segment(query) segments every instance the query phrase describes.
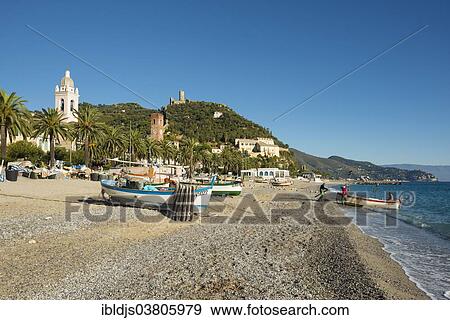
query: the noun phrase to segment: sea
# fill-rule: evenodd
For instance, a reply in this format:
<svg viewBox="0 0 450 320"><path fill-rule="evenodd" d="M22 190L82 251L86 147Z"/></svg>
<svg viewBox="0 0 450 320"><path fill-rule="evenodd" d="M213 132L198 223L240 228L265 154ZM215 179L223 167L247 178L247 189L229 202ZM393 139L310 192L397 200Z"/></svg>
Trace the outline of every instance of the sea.
<svg viewBox="0 0 450 320"><path fill-rule="evenodd" d="M346 207L346 215L354 217L353 222L366 234L376 238L384 245L384 249L401 265L410 279L432 299L450 299L450 182L432 182L428 183L403 183L399 185L351 185L349 188L351 192L372 197L385 199L387 194L391 192L402 201L402 206L398 211L386 210L371 210L366 219L357 219L357 212L354 208Z"/></svg>

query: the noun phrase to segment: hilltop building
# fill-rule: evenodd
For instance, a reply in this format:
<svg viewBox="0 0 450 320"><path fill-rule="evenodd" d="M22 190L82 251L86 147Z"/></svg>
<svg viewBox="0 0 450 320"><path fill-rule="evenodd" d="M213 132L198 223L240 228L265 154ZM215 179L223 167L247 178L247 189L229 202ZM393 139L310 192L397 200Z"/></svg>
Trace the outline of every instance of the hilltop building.
<svg viewBox="0 0 450 320"><path fill-rule="evenodd" d="M74 81L71 79L69 70L66 70L63 78L61 79L60 86L56 85L54 94L55 100L55 109L60 112L64 114L65 119L64 121L68 123L71 122L77 122L75 115L75 111L78 111L79 99L79 90L74 85Z"/></svg>
<svg viewBox="0 0 450 320"><path fill-rule="evenodd" d="M166 126L165 122L164 115L163 113L155 112L150 115L150 137L157 141L162 141L164 137L164 134Z"/></svg>
<svg viewBox="0 0 450 320"><path fill-rule="evenodd" d="M183 90L179 90L179 99L177 100L171 97L169 103L170 105L174 105L183 104L187 101L185 97L185 92Z"/></svg>

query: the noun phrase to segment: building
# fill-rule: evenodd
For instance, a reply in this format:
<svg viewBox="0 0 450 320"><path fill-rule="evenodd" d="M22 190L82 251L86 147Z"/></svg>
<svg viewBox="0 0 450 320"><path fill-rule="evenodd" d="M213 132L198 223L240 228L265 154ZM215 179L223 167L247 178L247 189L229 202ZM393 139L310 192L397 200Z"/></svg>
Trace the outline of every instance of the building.
<svg viewBox="0 0 450 320"><path fill-rule="evenodd" d="M279 157L280 153L280 147L275 144L272 138L262 138L258 137L257 139L235 139L235 144L238 149L242 152L246 152L252 157L257 157L258 155L271 157L275 156Z"/></svg>
<svg viewBox="0 0 450 320"><path fill-rule="evenodd" d="M74 81L71 79L69 70L66 70L63 78L61 79L60 86L56 85L54 94L55 100L55 109L60 112L64 114L65 119L63 120L66 122L77 122L75 115L75 111L78 111L79 99L79 90L74 85Z"/></svg>
<svg viewBox="0 0 450 320"><path fill-rule="evenodd" d="M169 104L172 105L184 104L187 101L185 97L185 92L183 90L179 90L179 99L177 100L173 98L170 98Z"/></svg>
<svg viewBox="0 0 450 320"><path fill-rule="evenodd" d="M223 114L222 112L216 111L215 110L213 117L215 119L221 118Z"/></svg>
<svg viewBox="0 0 450 320"><path fill-rule="evenodd" d="M150 137L157 141L162 141L164 137L165 128L166 128L164 116L164 114L157 112L150 114Z"/></svg>
<svg viewBox="0 0 450 320"><path fill-rule="evenodd" d="M255 168L257 169L241 170L241 176L244 178L252 178L259 177L264 179L265 180L269 180L275 178L286 178L290 176L289 174L289 170L287 170L276 168Z"/></svg>
<svg viewBox="0 0 450 320"><path fill-rule="evenodd" d="M247 154L251 155L256 152L255 151L257 140L251 139L235 139L235 146L240 150L238 151L249 153Z"/></svg>
<svg viewBox="0 0 450 320"><path fill-rule="evenodd" d="M266 156L271 157L275 156L279 157L280 156L279 149L280 149L279 146L273 144L269 144L265 142L258 141L256 144L255 149L255 151L263 156Z"/></svg>

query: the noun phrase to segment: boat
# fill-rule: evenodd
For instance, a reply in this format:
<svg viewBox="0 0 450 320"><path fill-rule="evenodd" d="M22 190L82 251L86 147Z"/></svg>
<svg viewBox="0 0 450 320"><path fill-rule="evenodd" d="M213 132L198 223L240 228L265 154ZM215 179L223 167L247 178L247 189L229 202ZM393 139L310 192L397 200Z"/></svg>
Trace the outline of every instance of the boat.
<svg viewBox="0 0 450 320"><path fill-rule="evenodd" d="M346 195L344 202L345 205L365 207L372 208L376 208L393 210L397 210L400 208L401 202L400 200L386 200L374 198L365 197L361 197L353 195ZM342 199L342 193L338 193L338 198L340 195L340 199Z"/></svg>
<svg viewBox="0 0 450 320"><path fill-rule="evenodd" d="M150 186L148 189L144 187L144 189L131 188L124 185L120 181L108 180L101 180L102 195L105 200L112 202L118 202L123 204L138 205L138 204L162 209L174 208L180 204L176 202L177 196L178 188L170 188ZM207 210L212 191L212 187L216 179L215 175L208 186L203 186L194 190L193 193L193 199L191 202L193 209L193 213L201 213Z"/></svg>
<svg viewBox="0 0 450 320"><path fill-rule="evenodd" d="M276 178L270 181L273 186L285 187L286 186L290 186L294 183L293 182L291 179L287 178Z"/></svg>
<svg viewBox="0 0 450 320"><path fill-rule="evenodd" d="M212 195L231 196L237 196L241 194L242 190L242 183L239 181L216 181L213 186L212 193ZM182 184L187 185L192 185L197 187L204 186L202 187L209 185L202 180L198 180L194 182L181 182Z"/></svg>

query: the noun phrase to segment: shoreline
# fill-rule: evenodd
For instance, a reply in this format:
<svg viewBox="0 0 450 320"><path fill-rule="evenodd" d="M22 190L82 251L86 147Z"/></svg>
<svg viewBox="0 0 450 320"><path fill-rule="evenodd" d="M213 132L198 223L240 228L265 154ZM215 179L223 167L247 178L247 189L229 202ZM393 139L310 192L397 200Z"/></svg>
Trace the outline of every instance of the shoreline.
<svg viewBox="0 0 450 320"><path fill-rule="evenodd" d="M282 216L291 214L289 210L298 208L298 202L272 202L274 190L291 194L300 192L307 197L301 201L300 211L306 213L309 201L304 201L315 194L319 184L298 182L290 187L276 189L266 185L246 184L242 196L214 200L208 214L200 222L172 223L155 211L147 210L146 214L158 221L150 224L137 221L132 208L114 207L112 218L104 222L89 222L80 214L74 213L70 222L64 221L64 210L88 195L93 202L92 211L101 215L106 207L97 201L100 189L98 183L78 180L29 180L21 177L17 183L0 183L0 193L5 200L0 210L0 253L4 258L0 263L0 299L231 299L430 299L409 278L399 263L394 260L379 241L364 233L353 224L346 226L330 226L317 223L317 218L311 217L309 223L295 224L284 218L279 224L211 223L217 218L250 213L258 205L264 212L277 207ZM333 209L337 216L343 213ZM319 205L313 212L322 210ZM68 202L67 195L75 203Z"/></svg>

